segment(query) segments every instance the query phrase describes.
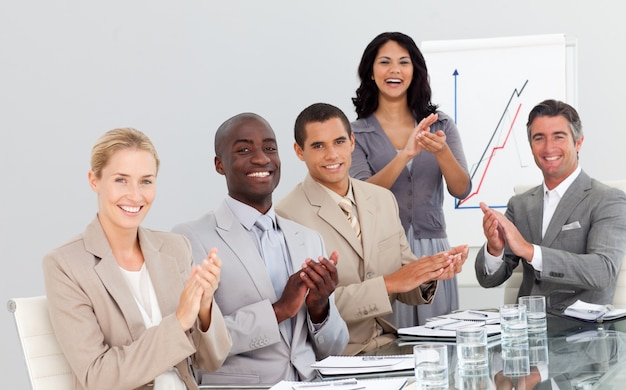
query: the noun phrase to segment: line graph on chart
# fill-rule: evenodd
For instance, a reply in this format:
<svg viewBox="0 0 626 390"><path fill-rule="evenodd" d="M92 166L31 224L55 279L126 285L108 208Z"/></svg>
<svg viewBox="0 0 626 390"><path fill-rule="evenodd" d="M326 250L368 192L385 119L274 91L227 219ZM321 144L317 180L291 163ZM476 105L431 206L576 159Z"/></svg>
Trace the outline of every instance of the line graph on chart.
<svg viewBox="0 0 626 390"><path fill-rule="evenodd" d="M431 101L453 118L459 131L473 188L465 199L456 199L444 193L444 210L449 240L453 242L464 242L474 246L483 244L481 201L503 212L509 199L514 193L513 188L517 185L540 184L542 180L540 171L535 165L527 137L526 124L529 111L538 103L549 98L566 100L567 84L565 42L564 36L541 36L493 39L423 42L421 47L427 64L433 96Z"/></svg>
<svg viewBox="0 0 626 390"><path fill-rule="evenodd" d="M500 180L491 180L494 176L499 178L500 174L491 174L490 168L505 167L511 178L518 180L527 175L530 181L537 176L529 159L528 153L525 149L526 129L523 120L519 115L523 105L521 96L529 80L526 80L521 88L514 89L496 125L478 159L469 166L469 172L472 183L472 192L464 199L455 199L455 208L478 208L477 198L493 207L502 208L506 207L506 201L500 197L501 191L497 191L491 188L495 182L500 189L502 184Z"/></svg>

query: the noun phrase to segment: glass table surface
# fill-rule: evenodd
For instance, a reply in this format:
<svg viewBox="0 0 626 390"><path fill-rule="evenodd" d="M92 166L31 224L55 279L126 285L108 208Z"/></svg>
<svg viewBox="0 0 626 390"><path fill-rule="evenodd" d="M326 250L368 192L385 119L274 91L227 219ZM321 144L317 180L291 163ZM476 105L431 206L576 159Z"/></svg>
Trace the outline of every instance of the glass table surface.
<svg viewBox="0 0 626 390"><path fill-rule="evenodd" d="M547 349L548 363L531 363L529 375L517 377L504 376L502 371L503 363L500 343L491 343L489 347L489 371L471 376L460 375L457 366L456 347L453 343L448 344L449 369L449 379L450 389L562 389L626 389L626 319L617 320L601 323L589 323L557 315L547 314L547 330L544 344ZM399 340L372 351L366 355L398 355L411 354L414 343ZM407 375L407 373L394 373L368 375L372 377ZM414 388L410 383L405 389Z"/></svg>

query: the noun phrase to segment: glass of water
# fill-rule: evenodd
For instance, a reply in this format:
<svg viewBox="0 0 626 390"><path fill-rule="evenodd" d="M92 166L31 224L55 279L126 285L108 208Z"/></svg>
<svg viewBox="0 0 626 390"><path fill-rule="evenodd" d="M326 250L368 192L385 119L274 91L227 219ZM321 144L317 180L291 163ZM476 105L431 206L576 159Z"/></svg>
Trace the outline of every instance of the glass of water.
<svg viewBox="0 0 626 390"><path fill-rule="evenodd" d="M526 306L522 304L508 304L500 306L501 332L501 341L502 357L504 366L503 373L507 376L522 376L530 374L529 350L529 346L527 326Z"/></svg>
<svg viewBox="0 0 626 390"><path fill-rule="evenodd" d="M547 323L546 318L546 300L544 296L524 296L519 298L519 303L526 305L527 319L527 328L529 343L529 357L531 365L544 364L548 363Z"/></svg>
<svg viewBox="0 0 626 390"><path fill-rule="evenodd" d="M447 390L449 386L448 375L448 357L446 344L418 344L413 347L415 363L415 368L416 390Z"/></svg>
<svg viewBox="0 0 626 390"><path fill-rule="evenodd" d="M458 366L460 370L472 370L488 367L487 334L486 327L482 326L483 327L468 327L458 328L456 331L456 346Z"/></svg>
<svg viewBox="0 0 626 390"><path fill-rule="evenodd" d="M546 300L544 296L523 296L519 298L519 304L522 304L526 306L527 322L528 333L538 333L547 331L546 310Z"/></svg>

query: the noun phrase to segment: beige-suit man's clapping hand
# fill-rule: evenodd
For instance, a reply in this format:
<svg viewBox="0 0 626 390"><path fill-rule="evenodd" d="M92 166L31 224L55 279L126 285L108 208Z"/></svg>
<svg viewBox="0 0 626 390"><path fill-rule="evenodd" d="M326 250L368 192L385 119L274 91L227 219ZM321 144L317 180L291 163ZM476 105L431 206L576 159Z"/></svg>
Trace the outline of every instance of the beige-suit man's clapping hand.
<svg viewBox="0 0 626 390"><path fill-rule="evenodd" d="M433 280L443 280L452 278L457 273L461 272L463 264L467 258L468 252L468 245L460 245L449 250L429 256L425 256L417 260L403 266L397 271L384 277L385 282L388 294L408 292L416 288L422 284L427 283Z"/></svg>

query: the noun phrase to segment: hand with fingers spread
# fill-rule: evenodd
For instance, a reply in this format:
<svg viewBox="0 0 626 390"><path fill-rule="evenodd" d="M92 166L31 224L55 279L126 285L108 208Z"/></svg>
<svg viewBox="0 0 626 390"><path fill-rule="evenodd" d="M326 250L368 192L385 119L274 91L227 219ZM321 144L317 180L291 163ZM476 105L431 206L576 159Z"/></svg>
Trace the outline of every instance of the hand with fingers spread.
<svg viewBox="0 0 626 390"><path fill-rule="evenodd" d="M302 266L300 277L309 290L305 300L311 319L314 323L322 323L328 314L329 306L329 297L334 291L338 283L338 275L336 266L338 259L338 254L335 250L328 259L321 256L315 261L309 257Z"/></svg>

